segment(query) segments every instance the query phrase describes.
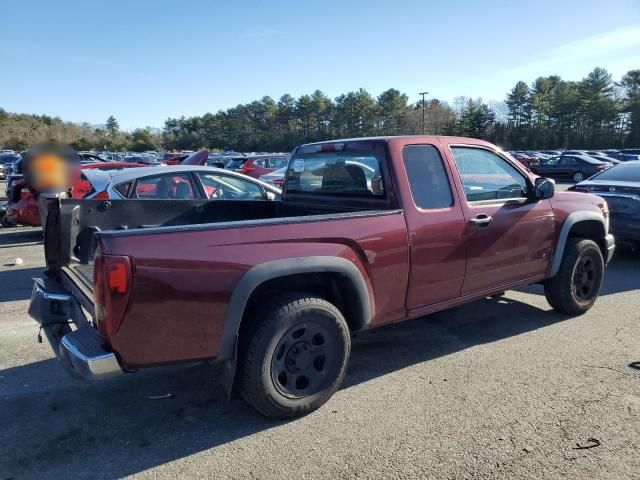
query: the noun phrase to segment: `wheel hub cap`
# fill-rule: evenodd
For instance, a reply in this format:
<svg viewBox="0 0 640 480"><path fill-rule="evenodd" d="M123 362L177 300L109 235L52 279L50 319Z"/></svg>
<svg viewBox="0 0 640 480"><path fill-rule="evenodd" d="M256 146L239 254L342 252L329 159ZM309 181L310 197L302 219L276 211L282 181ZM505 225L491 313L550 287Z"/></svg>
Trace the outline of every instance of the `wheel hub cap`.
<svg viewBox="0 0 640 480"><path fill-rule="evenodd" d="M303 370L307 369L314 359L312 350L310 346L307 342L298 342L291 347L287 353L286 360L287 369L292 373L296 373Z"/></svg>
<svg viewBox="0 0 640 480"><path fill-rule="evenodd" d="M329 332L326 328L318 323L311 321L292 328L281 338L276 347L271 360L271 377L274 385L283 395L293 398L301 398L312 394L323 388L331 378L331 374L336 368L337 345L332 342Z"/></svg>
<svg viewBox="0 0 640 480"><path fill-rule="evenodd" d="M588 256L582 256L576 265L573 278L573 287L576 298L582 301L590 300L592 298L595 291L596 283L596 267L592 258Z"/></svg>

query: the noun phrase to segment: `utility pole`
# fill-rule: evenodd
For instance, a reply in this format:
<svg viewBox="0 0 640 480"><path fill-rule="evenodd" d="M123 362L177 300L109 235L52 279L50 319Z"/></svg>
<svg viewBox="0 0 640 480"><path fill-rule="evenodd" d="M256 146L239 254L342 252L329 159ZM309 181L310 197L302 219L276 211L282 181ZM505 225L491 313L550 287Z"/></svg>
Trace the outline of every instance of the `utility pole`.
<svg viewBox="0 0 640 480"><path fill-rule="evenodd" d="M424 91L426 92L421 92L418 94L422 96L422 133L424 136L425 130L425 96L430 92Z"/></svg>

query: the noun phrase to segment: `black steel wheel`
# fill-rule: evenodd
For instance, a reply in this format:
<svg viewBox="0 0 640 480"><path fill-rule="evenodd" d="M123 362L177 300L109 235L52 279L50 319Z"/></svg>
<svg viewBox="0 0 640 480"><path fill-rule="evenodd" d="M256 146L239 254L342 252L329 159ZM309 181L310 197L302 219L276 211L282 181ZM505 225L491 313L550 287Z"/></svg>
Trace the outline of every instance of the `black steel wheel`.
<svg viewBox="0 0 640 480"><path fill-rule="evenodd" d="M331 382L336 369L336 360L339 356L338 345L332 339L331 333L321 323L311 321L294 327L287 331L277 345L271 360L271 375L273 384L281 394L290 398L302 398L326 388L327 384Z"/></svg>
<svg viewBox="0 0 640 480"><path fill-rule="evenodd" d="M593 240L578 238L568 238L559 272L554 276L544 282L545 295L550 305L558 312L570 315L578 315L584 313L591 308L597 299L602 284L604 272L604 262L601 250Z"/></svg>
<svg viewBox="0 0 640 480"><path fill-rule="evenodd" d="M587 301L594 297L593 295L597 286L597 273L596 264L593 256L585 255L580 257L574 268L573 279L573 291L576 298L580 301Z"/></svg>
<svg viewBox="0 0 640 480"><path fill-rule="evenodd" d="M339 309L324 299L301 293L295 293L280 297L264 307L256 308L246 328L242 330L240 340L238 378L239 392L246 401L267 417L288 418L306 414L318 408L326 402L339 387L343 380L350 352L350 333L346 322Z"/></svg>

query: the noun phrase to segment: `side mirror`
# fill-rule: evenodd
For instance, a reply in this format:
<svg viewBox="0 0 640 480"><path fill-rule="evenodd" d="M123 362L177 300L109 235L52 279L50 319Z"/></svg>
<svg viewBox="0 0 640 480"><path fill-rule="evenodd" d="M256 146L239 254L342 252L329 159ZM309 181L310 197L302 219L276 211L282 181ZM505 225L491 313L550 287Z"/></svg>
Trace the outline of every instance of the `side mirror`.
<svg viewBox="0 0 640 480"><path fill-rule="evenodd" d="M535 182L535 189L534 196L536 200L546 199L553 198L555 191L555 183L552 179L544 178L537 178Z"/></svg>

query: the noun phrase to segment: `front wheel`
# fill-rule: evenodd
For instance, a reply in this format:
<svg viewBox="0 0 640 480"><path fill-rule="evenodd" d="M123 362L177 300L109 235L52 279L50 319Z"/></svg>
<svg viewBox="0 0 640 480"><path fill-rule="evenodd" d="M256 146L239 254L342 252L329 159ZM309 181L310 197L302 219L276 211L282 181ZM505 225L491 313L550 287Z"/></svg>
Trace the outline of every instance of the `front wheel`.
<svg viewBox="0 0 640 480"><path fill-rule="evenodd" d="M573 175L573 180L577 183L582 182L585 178L584 174L581 172L575 172Z"/></svg>
<svg viewBox="0 0 640 480"><path fill-rule="evenodd" d="M559 272L555 276L545 281L544 285L545 295L550 305L558 312L569 315L581 315L590 309L597 299L602 284L604 272L604 260L599 246L593 240L577 238L568 238Z"/></svg>
<svg viewBox="0 0 640 480"><path fill-rule="evenodd" d="M290 418L306 414L320 407L332 396L342 383L350 353L350 336L347 324L342 314L335 306L323 299L300 293L287 295L275 300L265 308L259 308L249 321L249 326L240 338L239 391L244 400L265 416L277 418Z"/></svg>

